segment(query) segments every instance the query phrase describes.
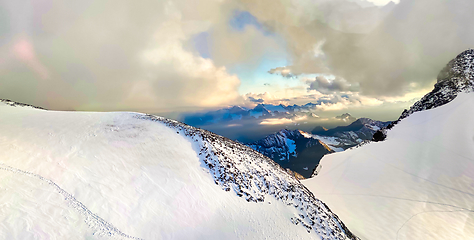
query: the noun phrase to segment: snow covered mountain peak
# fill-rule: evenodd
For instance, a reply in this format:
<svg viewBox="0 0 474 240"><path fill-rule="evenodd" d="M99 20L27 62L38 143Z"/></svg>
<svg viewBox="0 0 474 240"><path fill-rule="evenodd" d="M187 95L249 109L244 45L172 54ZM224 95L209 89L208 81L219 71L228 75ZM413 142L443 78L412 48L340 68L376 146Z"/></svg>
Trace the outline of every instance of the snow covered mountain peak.
<svg viewBox="0 0 474 240"><path fill-rule="evenodd" d="M345 122L350 122L350 123L355 121L357 119L348 113L345 113L343 114L334 118L339 119Z"/></svg>
<svg viewBox="0 0 474 240"><path fill-rule="evenodd" d="M399 120L403 119L415 112L421 111L438 107L452 101L461 92L472 92L474 89L474 49L470 49L463 52L453 59L447 65L439 74L437 78L437 82L431 92L427 94L420 100L415 103L409 110L405 110L400 117Z"/></svg>

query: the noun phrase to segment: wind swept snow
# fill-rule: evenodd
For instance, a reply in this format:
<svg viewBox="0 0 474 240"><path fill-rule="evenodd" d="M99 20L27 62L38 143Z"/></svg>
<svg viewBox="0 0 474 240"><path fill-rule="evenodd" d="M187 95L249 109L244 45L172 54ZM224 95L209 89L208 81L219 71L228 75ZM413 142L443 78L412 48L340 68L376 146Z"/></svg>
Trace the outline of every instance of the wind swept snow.
<svg viewBox="0 0 474 240"><path fill-rule="evenodd" d="M359 237L370 240L389 239L474 239L474 94L462 92L451 102L433 109L413 113L401 121L389 132L385 141L368 144L364 146L325 156L321 161L317 176L303 182L309 189L339 215L344 223Z"/></svg>
<svg viewBox="0 0 474 240"><path fill-rule="evenodd" d="M45 111L4 102L0 104L0 165L0 239L124 239L128 238L157 239L356 239L338 218L325 204L317 199L302 184L274 162L249 148L212 133L159 117L135 113L93 113Z"/></svg>

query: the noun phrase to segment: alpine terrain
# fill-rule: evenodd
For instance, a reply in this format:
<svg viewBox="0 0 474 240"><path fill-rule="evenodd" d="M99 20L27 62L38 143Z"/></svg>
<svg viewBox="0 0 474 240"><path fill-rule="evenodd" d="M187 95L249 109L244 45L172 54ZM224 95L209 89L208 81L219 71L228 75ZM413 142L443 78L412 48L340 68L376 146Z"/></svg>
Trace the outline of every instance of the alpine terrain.
<svg viewBox="0 0 474 240"><path fill-rule="evenodd" d="M277 105L267 104L259 104L251 109L244 107L236 106L203 113L192 113L186 114L183 118L183 122L190 125L197 126L240 120L265 119L268 118L298 118L305 117L310 119L314 118L316 119L320 117L311 112L319 103L308 103L304 105L292 105L286 106L281 104ZM341 118L340 120L346 121L346 119Z"/></svg>
<svg viewBox="0 0 474 240"><path fill-rule="evenodd" d="M295 178L270 159L245 146L207 131L191 127L175 121L159 117L137 113L106 113L49 111L6 100L0 100L0 207L0 239L357 239L332 211Z"/></svg>
<svg viewBox="0 0 474 240"><path fill-rule="evenodd" d="M318 175L303 182L309 189L335 211L354 233L364 239L474 239L474 93L474 50L467 50L456 57L440 73L434 89L402 114L399 121L380 131L386 135L385 140L368 144L342 152L325 156L321 161Z"/></svg>
<svg viewBox="0 0 474 240"><path fill-rule="evenodd" d="M364 141L371 140L375 132L387 126L391 122L383 122L374 120L367 118L361 118L356 120L347 126L340 126L329 130L322 127L315 127L311 133L306 132L299 130L292 130L284 129L274 134L268 136L262 139L246 145L272 159L283 167L288 169L301 175L305 178L311 177L321 158L325 155L330 153L343 151L348 148L358 145ZM345 115L353 117L347 114Z"/></svg>

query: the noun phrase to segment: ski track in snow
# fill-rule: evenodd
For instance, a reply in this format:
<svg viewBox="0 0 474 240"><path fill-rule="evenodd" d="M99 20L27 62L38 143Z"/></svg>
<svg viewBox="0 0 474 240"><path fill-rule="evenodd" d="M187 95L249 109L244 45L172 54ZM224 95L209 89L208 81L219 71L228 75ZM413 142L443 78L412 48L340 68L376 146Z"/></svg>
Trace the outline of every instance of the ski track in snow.
<svg viewBox="0 0 474 240"><path fill-rule="evenodd" d="M378 158L369 152L367 151L362 151L365 153L373 157L374 160L378 161L387 165L391 167L404 173L420 179L432 184L454 191L464 194L471 195L469 196L474 196L474 194L451 187L444 185L428 179L424 178L412 173L406 171L397 167ZM471 159L458 154L456 155L458 155L472 161L474 161L474 160ZM444 147L443 148L450 151L452 151L451 150ZM438 147L443 147L441 146L431 144Z"/></svg>
<svg viewBox="0 0 474 240"><path fill-rule="evenodd" d="M72 195L67 192L58 185L52 181L37 174L29 172L19 169L11 167L0 162L0 169L18 174L21 174L35 178L40 180L55 188L57 192L63 196L68 205L78 211L81 215L85 217L84 222L92 229L93 229L98 236L105 236L120 239L131 239L142 240L142 239L128 235L122 232L114 226L98 216L92 212L83 204L79 201Z"/></svg>
<svg viewBox="0 0 474 240"><path fill-rule="evenodd" d="M443 213L458 212L465 211L463 210L454 210L452 211L423 211L413 215L405 222L403 224L397 231L396 234L396 240L398 240L399 237L399 233L402 228L406 225L407 225L409 221L410 221L415 217L422 214L435 213Z"/></svg>
<svg viewBox="0 0 474 240"><path fill-rule="evenodd" d="M418 215L426 213L451 212L465 212L474 213L474 210L461 207L454 205L443 203L428 201L404 198L389 196L378 195L366 194L333 194L340 180L343 178L347 168L338 179L331 192L331 194L319 194L322 195L327 195L350 196L378 197L384 198L415 202L437 205L459 209L460 210L448 211L423 211L415 214L409 217L405 223L398 229L396 235L396 239L398 240L399 232L409 221ZM367 150L362 152L366 153L371 156L376 160L389 166L404 173L415 177L435 185L443 188L472 196L474 196L474 194L467 192L454 188L441 184L408 172L384 161L379 159L369 152ZM344 164L349 164L352 157L349 158L342 162L332 169L325 173L327 174L333 170ZM474 161L470 158L457 154L458 155L469 160ZM455 152L442 146L435 145L438 147L442 147L447 150Z"/></svg>

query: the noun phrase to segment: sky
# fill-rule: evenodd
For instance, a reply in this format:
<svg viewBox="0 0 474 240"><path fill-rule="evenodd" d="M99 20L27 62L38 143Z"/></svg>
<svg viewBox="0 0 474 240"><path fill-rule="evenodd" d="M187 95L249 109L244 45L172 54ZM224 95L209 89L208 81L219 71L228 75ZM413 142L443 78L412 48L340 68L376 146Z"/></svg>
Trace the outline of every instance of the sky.
<svg viewBox="0 0 474 240"><path fill-rule="evenodd" d="M0 0L0 97L56 110L107 111L131 111L151 113L202 111L237 105L250 107L256 104L255 100L269 104L302 104L327 99L317 110L323 112L349 112L354 115L370 115L383 120L395 119L402 110L431 90L439 72L451 59L464 50L473 47L474 33L471 29L474 17L469 10L474 8L474 2L469 0L404 0L393 2L381 0L199 0L109 1Z"/></svg>

